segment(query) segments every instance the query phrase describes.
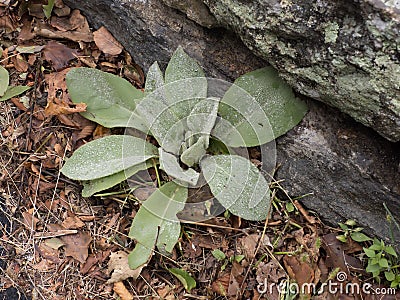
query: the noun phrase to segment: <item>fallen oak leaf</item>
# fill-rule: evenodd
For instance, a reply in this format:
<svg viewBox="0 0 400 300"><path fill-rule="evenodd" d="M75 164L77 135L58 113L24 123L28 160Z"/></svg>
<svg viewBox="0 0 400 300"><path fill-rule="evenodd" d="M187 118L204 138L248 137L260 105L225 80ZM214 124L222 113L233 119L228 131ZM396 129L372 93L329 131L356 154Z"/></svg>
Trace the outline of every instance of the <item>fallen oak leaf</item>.
<svg viewBox="0 0 400 300"><path fill-rule="evenodd" d="M133 270L129 268L128 259L128 253L121 251L116 251L118 252L111 253L109 262L108 263L108 273L112 273L111 278L106 282L109 284L118 282L124 280L128 278L132 278L136 280L140 274L143 266Z"/></svg>

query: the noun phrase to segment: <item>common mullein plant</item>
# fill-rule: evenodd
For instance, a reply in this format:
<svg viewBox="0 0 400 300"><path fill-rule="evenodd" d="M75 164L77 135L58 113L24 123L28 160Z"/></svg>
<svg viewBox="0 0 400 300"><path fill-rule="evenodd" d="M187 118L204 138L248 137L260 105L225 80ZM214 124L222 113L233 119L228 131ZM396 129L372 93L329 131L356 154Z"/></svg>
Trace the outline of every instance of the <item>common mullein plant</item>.
<svg viewBox="0 0 400 300"><path fill-rule="evenodd" d="M69 93L73 103L86 102L87 109L83 116L108 128L117 127L133 128L155 138L159 147L143 139L126 134L108 136L90 142L77 149L60 170L66 177L83 182L82 196L87 197L114 186L139 172L157 164L172 180L162 185L142 204L133 221L129 236L137 242L129 257L130 268L135 269L147 263L156 247L162 252L171 253L180 235L180 224L177 214L183 209L188 197L188 189L201 185L204 180L219 203L232 213L247 220L262 220L267 217L270 205L270 193L268 181L251 161L230 151L218 154L211 150L212 144L219 143L227 149L258 146L272 141L292 128L302 119L307 110L306 105L294 95L291 89L271 67L256 70L239 77L226 91L222 97L210 97L211 88L202 68L179 47L174 53L163 75L156 61L148 70L144 91L137 89L120 77L91 68L75 68L68 72L66 79Z"/></svg>

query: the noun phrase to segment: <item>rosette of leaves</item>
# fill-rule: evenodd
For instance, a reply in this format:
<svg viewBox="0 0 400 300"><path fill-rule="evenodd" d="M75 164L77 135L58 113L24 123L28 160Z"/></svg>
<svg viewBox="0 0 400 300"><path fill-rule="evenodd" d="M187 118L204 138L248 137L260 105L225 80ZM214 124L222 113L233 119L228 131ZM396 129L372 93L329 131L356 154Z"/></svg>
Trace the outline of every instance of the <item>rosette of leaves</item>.
<svg viewBox="0 0 400 300"><path fill-rule="evenodd" d="M133 221L129 235L138 242L129 257L130 267L134 269L146 263L152 255L155 245L159 251L170 253L179 238L180 230L179 218L175 215L184 208L190 186L196 186L202 174L216 199L232 213L248 220L264 220L268 214L270 203L270 194L268 182L256 166L244 157L228 154L212 155L210 149L212 139L223 143L227 148L257 146L271 141L296 125L306 113L307 106L295 97L290 87L279 78L275 70L268 67L251 72L238 78L221 99L209 96L208 83L202 68L179 47L174 53L163 75L156 61L148 70L144 91L138 90L123 78L91 68L74 68L67 75L67 84L71 99L75 102L85 102L88 110L81 115L106 127L132 127L154 137L158 144L159 148L142 139L127 135L108 136L88 143L76 150L60 171L66 176L83 182L83 196L89 196L120 183L137 172L152 166L152 160L159 162L159 167L173 179L160 187L142 204Z"/></svg>

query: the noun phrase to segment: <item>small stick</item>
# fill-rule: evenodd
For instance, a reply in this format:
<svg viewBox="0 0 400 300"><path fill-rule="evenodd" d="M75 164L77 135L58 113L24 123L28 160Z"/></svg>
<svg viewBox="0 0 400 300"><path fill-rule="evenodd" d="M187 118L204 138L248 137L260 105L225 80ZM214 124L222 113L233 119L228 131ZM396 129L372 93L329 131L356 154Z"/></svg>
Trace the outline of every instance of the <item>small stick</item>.
<svg viewBox="0 0 400 300"><path fill-rule="evenodd" d="M78 231L76 230L59 230L56 232L50 232L38 233L33 236L36 238L43 238L43 239L56 237L61 236L69 235L78 233Z"/></svg>

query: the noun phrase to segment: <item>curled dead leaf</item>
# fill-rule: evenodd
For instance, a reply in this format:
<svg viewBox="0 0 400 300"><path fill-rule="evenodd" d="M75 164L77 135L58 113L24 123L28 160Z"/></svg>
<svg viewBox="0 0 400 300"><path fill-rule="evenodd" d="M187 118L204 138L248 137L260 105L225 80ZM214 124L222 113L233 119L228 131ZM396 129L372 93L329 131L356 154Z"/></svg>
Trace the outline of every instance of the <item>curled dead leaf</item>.
<svg viewBox="0 0 400 300"><path fill-rule="evenodd" d="M62 102L57 103L53 102L48 102L48 103L45 109L45 114L49 116L52 115L58 115L65 114L65 115L70 114L87 111L86 110L87 105L84 103L79 103L74 105L74 107L68 105Z"/></svg>
<svg viewBox="0 0 400 300"><path fill-rule="evenodd" d="M48 85L48 101L47 105L45 109L45 113L47 116L56 115L64 115L71 114L77 112L81 112L86 110L86 104L82 103L74 104L69 98L67 92L67 88L65 80L65 76L69 69L66 69L60 72L56 72L46 75L45 79Z"/></svg>
<svg viewBox="0 0 400 300"><path fill-rule="evenodd" d="M133 296L128 290L125 286L123 282L119 281L114 283L113 291L117 293L121 300L132 300L134 299Z"/></svg>

